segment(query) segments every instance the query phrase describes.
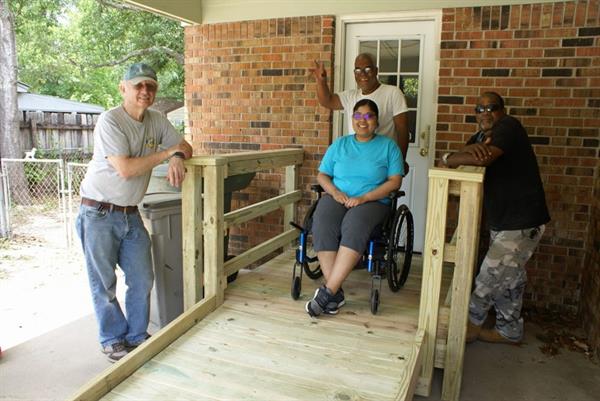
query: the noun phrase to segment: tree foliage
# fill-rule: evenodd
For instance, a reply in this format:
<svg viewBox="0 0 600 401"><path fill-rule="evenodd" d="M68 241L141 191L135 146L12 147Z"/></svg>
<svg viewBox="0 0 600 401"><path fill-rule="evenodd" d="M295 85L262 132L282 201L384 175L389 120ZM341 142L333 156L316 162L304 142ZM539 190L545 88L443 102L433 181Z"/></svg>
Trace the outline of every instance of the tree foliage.
<svg viewBox="0 0 600 401"><path fill-rule="evenodd" d="M32 90L39 93L112 107L121 101L117 86L126 66L134 62L143 61L153 65L158 73L161 86L159 96L183 99L183 69L180 56L183 52L183 29L179 23L144 11L116 8L122 3L115 1L76 0L10 0L11 8L15 15L15 26L18 53L19 79L32 86Z"/></svg>

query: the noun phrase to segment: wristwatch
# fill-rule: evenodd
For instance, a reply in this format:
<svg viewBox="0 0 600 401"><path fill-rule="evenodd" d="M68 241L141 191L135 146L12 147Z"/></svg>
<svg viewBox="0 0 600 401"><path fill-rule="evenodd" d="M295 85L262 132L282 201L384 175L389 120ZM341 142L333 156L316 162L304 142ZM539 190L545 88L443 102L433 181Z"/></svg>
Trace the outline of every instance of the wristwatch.
<svg viewBox="0 0 600 401"><path fill-rule="evenodd" d="M175 152L172 156L173 157L182 158L180 159L185 159L185 154L183 152L177 151L179 152Z"/></svg>
<svg viewBox="0 0 600 401"><path fill-rule="evenodd" d="M448 165L448 158L451 154L451 152L448 152L444 154L441 159L443 164L446 166Z"/></svg>

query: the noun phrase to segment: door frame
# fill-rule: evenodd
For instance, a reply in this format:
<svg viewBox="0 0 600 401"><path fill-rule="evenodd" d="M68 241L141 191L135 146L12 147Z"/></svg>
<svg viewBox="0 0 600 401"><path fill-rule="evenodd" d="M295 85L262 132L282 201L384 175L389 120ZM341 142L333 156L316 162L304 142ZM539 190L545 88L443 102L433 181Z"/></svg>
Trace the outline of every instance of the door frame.
<svg viewBox="0 0 600 401"><path fill-rule="evenodd" d="M337 93L342 90L344 81L345 65L344 61L346 53L345 43L346 39L346 24L358 23L395 22L434 21L436 42L435 47L434 65L433 67L435 80L432 87L433 92L434 105L433 110L438 110L438 106L437 102L439 85L440 50L442 17L442 9L435 9L433 10L405 11L401 12L383 13L379 12L373 13L341 15L336 18L336 27L334 51L334 66L332 66L334 81L333 93ZM343 111L334 114L332 123L332 141L343 134L342 129L342 115ZM432 128L430 133L429 146L429 152L435 152L437 116L437 112L432 117ZM430 159L430 167L432 167L435 156Z"/></svg>

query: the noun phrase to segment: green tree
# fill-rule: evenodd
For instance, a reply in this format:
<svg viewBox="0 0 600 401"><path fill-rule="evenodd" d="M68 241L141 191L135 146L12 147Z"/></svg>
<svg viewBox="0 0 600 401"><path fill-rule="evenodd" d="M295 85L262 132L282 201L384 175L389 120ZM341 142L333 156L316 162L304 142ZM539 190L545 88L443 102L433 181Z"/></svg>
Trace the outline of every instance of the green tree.
<svg viewBox="0 0 600 401"><path fill-rule="evenodd" d="M183 100L183 29L179 23L132 7L121 2L105 0L12 0L11 5L16 17L15 25L18 53L19 79L31 85L35 92L111 107L121 102L117 86L126 65L139 61L146 61L157 69L161 86L159 96Z"/></svg>

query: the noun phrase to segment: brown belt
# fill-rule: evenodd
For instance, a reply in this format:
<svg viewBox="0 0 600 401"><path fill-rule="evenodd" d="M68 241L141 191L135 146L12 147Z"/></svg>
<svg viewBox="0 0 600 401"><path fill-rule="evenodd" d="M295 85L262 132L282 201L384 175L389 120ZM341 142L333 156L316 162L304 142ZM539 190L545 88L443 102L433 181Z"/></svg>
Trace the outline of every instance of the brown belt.
<svg viewBox="0 0 600 401"><path fill-rule="evenodd" d="M121 206L106 202L101 202L86 198L82 197L81 202L82 204L88 206L93 207L101 211L106 210L110 212L116 211L121 212L128 214L134 213L138 210L138 206Z"/></svg>

